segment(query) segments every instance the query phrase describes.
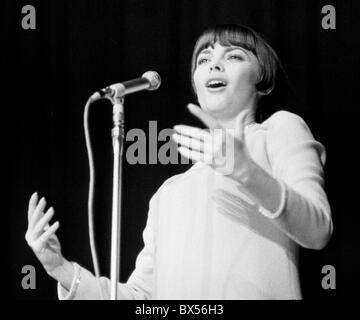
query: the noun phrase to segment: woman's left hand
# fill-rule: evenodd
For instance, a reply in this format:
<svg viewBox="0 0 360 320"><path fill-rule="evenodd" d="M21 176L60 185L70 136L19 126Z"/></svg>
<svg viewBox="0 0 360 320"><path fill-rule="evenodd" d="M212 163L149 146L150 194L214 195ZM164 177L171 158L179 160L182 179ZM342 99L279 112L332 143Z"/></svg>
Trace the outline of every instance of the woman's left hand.
<svg viewBox="0 0 360 320"><path fill-rule="evenodd" d="M194 161L202 161L209 165L223 175L228 175L238 181L244 176L254 163L247 148L245 140L245 133L244 133L246 117L249 113L248 109L242 112L236 117L235 129L224 128L214 117L197 106L189 103L188 108L190 112L204 123L210 130L204 130L194 127L183 125L178 125L174 127L175 132L173 136L174 141L179 144L178 151L185 157Z"/></svg>

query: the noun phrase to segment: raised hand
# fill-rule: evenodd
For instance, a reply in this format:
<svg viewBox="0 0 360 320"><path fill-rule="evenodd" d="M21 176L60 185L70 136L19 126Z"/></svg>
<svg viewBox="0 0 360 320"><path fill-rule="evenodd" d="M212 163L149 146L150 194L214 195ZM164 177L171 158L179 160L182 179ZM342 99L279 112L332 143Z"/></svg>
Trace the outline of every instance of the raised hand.
<svg viewBox="0 0 360 320"><path fill-rule="evenodd" d="M173 136L174 141L179 144L178 151L185 157L195 161L201 161L206 163L222 174L227 175L238 180L253 162L245 142L245 135L244 131L246 118L249 112L246 110L240 113L236 120L235 129L224 128L213 116L207 113L197 106L189 103L188 108L190 112L204 123L210 130L204 130L194 127L183 125L178 125L173 128L176 132Z"/></svg>
<svg viewBox="0 0 360 320"><path fill-rule="evenodd" d="M46 206L46 201L44 197L38 202L38 194L34 193L30 199L28 209L28 228L25 235L25 239L45 269L49 274L58 267L62 265L64 261L61 251L60 243L55 233L59 227L59 222L57 221L50 226L49 223L54 214L54 209L51 207L44 213Z"/></svg>

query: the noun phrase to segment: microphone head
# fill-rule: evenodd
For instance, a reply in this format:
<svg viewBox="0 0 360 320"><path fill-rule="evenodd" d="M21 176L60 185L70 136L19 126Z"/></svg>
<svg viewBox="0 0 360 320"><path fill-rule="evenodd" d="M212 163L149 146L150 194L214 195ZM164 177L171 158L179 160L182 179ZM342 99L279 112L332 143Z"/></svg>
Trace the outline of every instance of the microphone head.
<svg viewBox="0 0 360 320"><path fill-rule="evenodd" d="M146 71L142 76L142 78L146 78L150 83L150 87L146 90L148 90L152 91L157 89L160 87L161 81L160 75L157 72L153 71Z"/></svg>

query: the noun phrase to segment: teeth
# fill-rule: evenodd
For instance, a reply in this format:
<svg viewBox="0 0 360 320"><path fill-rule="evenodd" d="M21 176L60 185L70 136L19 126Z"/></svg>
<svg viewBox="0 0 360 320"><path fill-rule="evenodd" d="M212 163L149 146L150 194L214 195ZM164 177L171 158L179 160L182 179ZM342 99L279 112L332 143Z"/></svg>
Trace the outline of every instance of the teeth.
<svg viewBox="0 0 360 320"><path fill-rule="evenodd" d="M213 80L209 82L208 82L207 86L215 87L216 85L216 87L221 86L225 86L226 84L225 82L218 80Z"/></svg>

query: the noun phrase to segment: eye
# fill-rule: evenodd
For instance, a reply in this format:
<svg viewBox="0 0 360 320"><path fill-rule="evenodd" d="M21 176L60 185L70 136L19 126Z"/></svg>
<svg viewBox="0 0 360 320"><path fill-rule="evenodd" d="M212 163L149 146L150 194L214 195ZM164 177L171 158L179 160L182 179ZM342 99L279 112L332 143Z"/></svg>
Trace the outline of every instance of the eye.
<svg viewBox="0 0 360 320"><path fill-rule="evenodd" d="M233 55L229 55L228 58L230 60L237 60L242 61L245 59L241 56L243 55L237 54L231 54Z"/></svg>
<svg viewBox="0 0 360 320"><path fill-rule="evenodd" d="M200 65L209 61L209 59L204 57L200 57L202 58L199 58L197 64Z"/></svg>

